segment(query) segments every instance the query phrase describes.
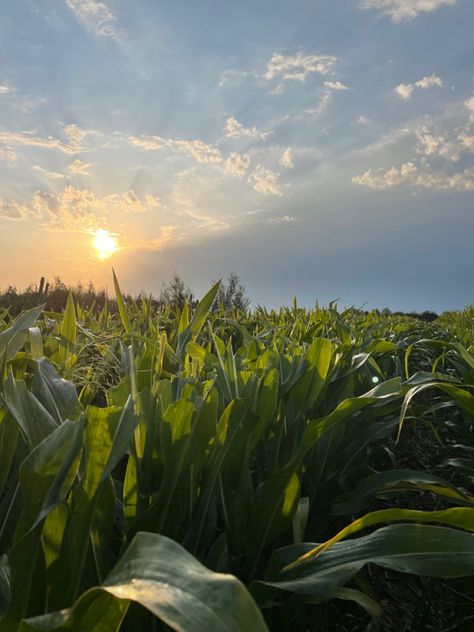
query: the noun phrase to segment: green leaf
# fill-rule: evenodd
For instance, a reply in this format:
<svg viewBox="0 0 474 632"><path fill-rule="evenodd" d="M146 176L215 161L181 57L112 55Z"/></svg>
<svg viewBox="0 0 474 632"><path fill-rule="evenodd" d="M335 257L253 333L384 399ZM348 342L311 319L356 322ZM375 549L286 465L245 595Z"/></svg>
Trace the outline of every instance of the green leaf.
<svg viewBox="0 0 474 632"><path fill-rule="evenodd" d="M6 405L19 425L31 449L38 444L56 429L58 423L50 414L37 398L28 390L24 381L15 379L11 373L4 383L4 397Z"/></svg>
<svg viewBox="0 0 474 632"><path fill-rule="evenodd" d="M114 271L113 269L113 278L116 297L118 309L121 320L126 332L129 334L133 333L131 325L127 311L125 305L120 287Z"/></svg>
<svg viewBox="0 0 474 632"><path fill-rule="evenodd" d="M263 632L267 630L261 613L241 582L233 576L215 573L206 568L176 542L158 534L138 533L120 561L101 586L90 590L81 597L72 608L59 612L32 618L22 623L19 632L37 630L61 632L79 630L91 632L113 632L118 630L129 601L135 601L145 607L174 630L185 632L240 632L245 629L251 632Z"/></svg>
<svg viewBox="0 0 474 632"><path fill-rule="evenodd" d="M77 333L76 324L76 318L74 302L71 290L69 290L66 306L64 313L61 327L58 354L59 363L64 366L67 366L76 346Z"/></svg>
<svg viewBox="0 0 474 632"><path fill-rule="evenodd" d="M178 357L182 358L188 343L192 338L196 338L203 326L214 301L221 283L221 281L218 281L199 302L194 312L191 320L189 324L178 336L178 344L177 353Z"/></svg>
<svg viewBox="0 0 474 632"><path fill-rule="evenodd" d="M379 529L367 536L336 543L303 566L295 566L295 560L302 559L317 547L309 543L286 547L275 552L269 564L269 573L264 584L278 589L315 596L321 599L325 597L331 598L333 590L343 585L360 571L364 565L371 563L402 572L410 573L431 577L447 578L466 577L474 574L474 536L460 530L437 526L419 525L392 525Z"/></svg>
<svg viewBox="0 0 474 632"><path fill-rule="evenodd" d="M44 306L40 305L29 310L20 315L9 328L0 333L0 368L7 361L11 360L21 348L25 341L27 333L39 317L42 311Z"/></svg>
<svg viewBox="0 0 474 632"><path fill-rule="evenodd" d="M400 509L389 509L376 511L365 515L351 523L332 538L315 548L293 563L291 568L307 564L320 555L321 553L341 540L361 530L381 523L395 521L435 522L468 530L474 531L474 508L455 507L450 509L430 512L431 511L424 511ZM290 570L289 566L286 570Z"/></svg>
<svg viewBox="0 0 474 632"><path fill-rule="evenodd" d="M474 504L474 498L458 489L442 478L423 472L405 469L407 470L392 470L380 472L360 480L356 488L349 493L339 497L332 505L332 511L337 514L347 515L356 513L365 508L368 504L377 494L396 493L402 491L429 491L445 498L468 503Z"/></svg>

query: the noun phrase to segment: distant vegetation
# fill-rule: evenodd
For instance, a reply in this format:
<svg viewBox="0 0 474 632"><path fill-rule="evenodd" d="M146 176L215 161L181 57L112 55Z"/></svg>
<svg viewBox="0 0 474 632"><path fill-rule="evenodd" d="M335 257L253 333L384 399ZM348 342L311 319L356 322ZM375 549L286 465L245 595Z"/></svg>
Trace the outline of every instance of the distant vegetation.
<svg viewBox="0 0 474 632"><path fill-rule="evenodd" d="M74 298L83 308L92 309L96 312L101 311L107 302L110 310L117 312L117 307L114 295L110 297L104 289L97 289L92 282L86 285L78 284L71 286L66 285L59 277L55 277L50 283L42 276L38 285L33 284L22 290L18 290L13 284L0 291L0 308L7 309L11 315L17 315L23 311L43 302L46 310L59 312L65 309L68 293L70 289ZM196 303L194 293L179 275L175 274L169 283L163 283L158 297L147 296L156 307L167 305L181 309L187 301L192 305ZM214 309L221 306L228 310L232 309L243 310L249 308L251 302L239 278L235 273L230 273L226 282L221 283L214 305ZM386 316L408 316L426 322L432 322L440 316L433 311L411 312L392 311L387 308L373 311ZM142 295L134 296L124 295L125 302L130 302L142 299ZM366 315L367 311L361 310Z"/></svg>
<svg viewBox="0 0 474 632"><path fill-rule="evenodd" d="M14 316L39 304L44 304L46 311L60 312L65 309L70 290L74 299L83 309L92 310L96 313L102 311L107 303L109 311L117 313L117 304L115 296L110 297L104 289L97 289L91 281L88 285L77 284L73 286L67 286L58 275L50 282L42 276L38 285L33 284L22 290L18 290L13 284L0 291L0 308L8 311L10 315ZM196 304L193 291L186 285L179 275L175 274L169 283L163 283L158 297L140 295L136 296L124 295L125 302L130 303L145 298L151 302L155 308L167 305L175 309L182 309L187 301L192 306ZM221 306L228 310L234 309L244 310L249 307L250 301L239 278L235 273L231 273L226 281L221 282L214 305L214 310Z"/></svg>
<svg viewBox="0 0 474 632"><path fill-rule="evenodd" d="M55 631L60 632L164 632L169 629L201 632L464 631L474 629L474 308L445 314L431 321L388 312L300 306L251 309L239 279L232 274L223 286L216 283L199 302L178 276L164 286L159 297L123 297L116 279L114 300L90 286L69 292L59 279L18 294L13 288L3 293L0 314L0 631L9 632Z"/></svg>

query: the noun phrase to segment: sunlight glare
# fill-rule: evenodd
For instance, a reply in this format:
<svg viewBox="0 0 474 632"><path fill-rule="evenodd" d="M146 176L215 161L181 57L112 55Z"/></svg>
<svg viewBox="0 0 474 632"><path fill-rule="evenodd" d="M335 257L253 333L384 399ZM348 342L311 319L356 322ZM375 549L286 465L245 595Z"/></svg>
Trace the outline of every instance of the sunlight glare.
<svg viewBox="0 0 474 632"><path fill-rule="evenodd" d="M97 229L95 233L93 244L97 254L98 258L104 260L110 257L113 253L117 251L118 247L116 238L112 236L109 232L103 229Z"/></svg>

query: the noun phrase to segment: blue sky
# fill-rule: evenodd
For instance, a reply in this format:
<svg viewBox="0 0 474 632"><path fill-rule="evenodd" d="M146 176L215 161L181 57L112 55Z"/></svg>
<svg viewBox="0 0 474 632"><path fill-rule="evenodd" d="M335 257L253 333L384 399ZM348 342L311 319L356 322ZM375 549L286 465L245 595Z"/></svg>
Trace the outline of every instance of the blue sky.
<svg viewBox="0 0 474 632"><path fill-rule="evenodd" d="M448 309L474 302L472 233L474 226L474 2L470 0L310 0L242 2L130 0L3 0L0 23L0 287L13 283L22 287L43 275L110 286L110 271L113 264L126 291L155 291L177 271L199 295L213 279L237 271L254 302L273 306L290 302L295 295L306 305L338 299L344 305L388 306L394 309ZM97 230L107 231L114 245L111 257L95 246Z"/></svg>

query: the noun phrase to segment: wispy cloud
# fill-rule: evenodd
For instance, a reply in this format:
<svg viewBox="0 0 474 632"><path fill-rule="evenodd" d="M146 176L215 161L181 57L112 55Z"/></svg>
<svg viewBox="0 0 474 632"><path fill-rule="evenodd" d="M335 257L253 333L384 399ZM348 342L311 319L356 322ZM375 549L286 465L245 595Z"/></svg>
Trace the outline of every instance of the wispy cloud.
<svg viewBox="0 0 474 632"><path fill-rule="evenodd" d="M63 173L51 171L46 169L39 165L35 165L34 164L33 169L38 172L45 176L54 180L62 180L68 177L63 174Z"/></svg>
<svg viewBox="0 0 474 632"><path fill-rule="evenodd" d="M409 84L400 84L394 88L395 93L403 100L408 100L412 95L413 91L417 88L423 89L427 89L433 87L440 87L444 84L441 78L435 74L431 74L431 75L423 77L423 78L413 83Z"/></svg>
<svg viewBox="0 0 474 632"><path fill-rule="evenodd" d="M0 216L12 219L20 219L32 221L48 229L59 230L89 231L100 226L108 215L113 211L127 214L132 213L150 212L158 209L161 205L159 198L151 195L138 196L133 190L122 194L112 194L104 196L97 196L91 189L81 189L68 185L63 190L56 193L38 191L26 202L13 199L7 200L0 198Z"/></svg>
<svg viewBox="0 0 474 632"><path fill-rule="evenodd" d="M279 164L284 167L290 169L294 168L294 157L293 152L291 147L287 147L289 148L285 149L281 156L279 160Z"/></svg>
<svg viewBox="0 0 474 632"><path fill-rule="evenodd" d="M279 183L279 174L263 167L262 165L258 165L248 179L251 183L256 191L265 195L272 195L281 196L282 194Z"/></svg>
<svg viewBox="0 0 474 632"><path fill-rule="evenodd" d="M63 132L67 139L67 143L53 136L40 136L31 131L20 131L0 130L0 143L6 146L25 146L56 150L66 154L74 154L84 150L83 140L87 136L96 132L81 129L76 124L63 126Z"/></svg>
<svg viewBox="0 0 474 632"><path fill-rule="evenodd" d="M378 191L408 187L444 191L448 190L469 191L474 191L474 168L469 168L453 174L447 174L443 172L434 170L428 165L418 166L411 162L407 162L398 167L392 167L388 169L369 169L364 173L351 179L354 184L365 186Z"/></svg>
<svg viewBox="0 0 474 632"><path fill-rule="evenodd" d="M9 85L2 83L0 83L0 95L9 93L13 90L12 89Z"/></svg>
<svg viewBox="0 0 474 632"><path fill-rule="evenodd" d="M315 106L311 107L305 109L304 113L311 115L321 115L327 108L331 102L333 96L331 91L327 91L322 94L319 101Z"/></svg>
<svg viewBox="0 0 474 632"><path fill-rule="evenodd" d="M229 156L225 163L225 168L228 173L233 176L241 178L244 176L248 169L250 164L250 156L247 154L240 154L237 152L232 152Z"/></svg>
<svg viewBox="0 0 474 632"><path fill-rule="evenodd" d="M293 55L287 55L275 52L269 61L265 72L263 78L268 81L276 79L283 81L299 81L304 82L310 75L315 74L325 75L329 74L337 60L335 56L318 54L305 54L301 51Z"/></svg>
<svg viewBox="0 0 474 632"><path fill-rule="evenodd" d="M443 158L456 163L460 158L460 146L455 142L451 141L446 133L441 133L437 134L432 132L425 125L422 128L416 131L416 135L418 142L417 153L418 153L424 156L435 156Z"/></svg>
<svg viewBox="0 0 474 632"><path fill-rule="evenodd" d="M117 18L107 3L97 0L66 0L67 5L78 19L88 31L100 37L110 38L117 41L123 37L123 32L117 27Z"/></svg>
<svg viewBox="0 0 474 632"><path fill-rule="evenodd" d="M134 136L127 137L127 141L133 146L148 151L154 151L164 149L178 150L191 156L200 164L215 163L220 163L222 160L222 156L218 147L198 139L192 140L188 140L165 138L157 135L147 136L142 135L138 137Z"/></svg>
<svg viewBox="0 0 474 632"><path fill-rule="evenodd" d="M409 21L415 19L419 14L432 12L444 5L452 5L456 4L456 0L363 0L359 5L361 9L378 11L380 15L384 15L390 17L393 22L398 23L404 21Z"/></svg>
<svg viewBox="0 0 474 632"><path fill-rule="evenodd" d="M15 152L9 148L7 147L0 147L0 160L6 162L11 165L15 164L17 161L17 156Z"/></svg>
<svg viewBox="0 0 474 632"><path fill-rule="evenodd" d="M89 170L92 164L84 162L79 159L75 159L67 168L69 173L73 175L90 175Z"/></svg>
<svg viewBox="0 0 474 632"><path fill-rule="evenodd" d="M0 142L6 145L21 146L27 146L51 149L55 149L67 154L75 153L76 150L69 145L56 138L50 136L45 138L36 135L32 132L27 131L23 132L16 132L4 130L0 130Z"/></svg>
<svg viewBox="0 0 474 632"><path fill-rule="evenodd" d="M339 81L325 81L324 83L324 87L330 90L340 91L344 91L349 89L346 85Z"/></svg>
<svg viewBox="0 0 474 632"><path fill-rule="evenodd" d="M263 140L267 138L269 134L269 132L259 130L254 126L247 128L234 117L229 117L226 122L224 130L225 136L232 139L258 139Z"/></svg>
<svg viewBox="0 0 474 632"><path fill-rule="evenodd" d="M288 215L278 217L270 218L267 221L268 224L283 224L294 223L299 221L296 217Z"/></svg>

